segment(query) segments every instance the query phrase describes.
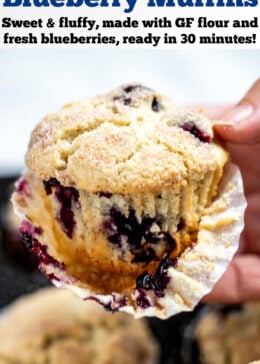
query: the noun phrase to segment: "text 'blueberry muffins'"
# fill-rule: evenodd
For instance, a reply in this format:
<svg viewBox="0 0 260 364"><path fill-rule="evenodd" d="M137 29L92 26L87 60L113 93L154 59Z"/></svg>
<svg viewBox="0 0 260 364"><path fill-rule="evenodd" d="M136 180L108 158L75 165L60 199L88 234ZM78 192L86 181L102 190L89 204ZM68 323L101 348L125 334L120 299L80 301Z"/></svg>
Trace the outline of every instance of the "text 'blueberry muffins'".
<svg viewBox="0 0 260 364"><path fill-rule="evenodd" d="M238 170L228 164L228 153L214 141L211 124L202 112L185 111L178 108L168 99L148 88L138 84L129 84L121 87L106 95L68 104L59 111L44 118L33 131L26 159L28 169L17 183L17 190L12 197L16 210L25 217L20 228L24 242L30 251L38 256L40 269L47 274L54 284L71 288L84 298L97 300L108 309L128 311L138 317L145 315L165 318L174 313L192 308L223 272L235 249L242 226L244 201L241 196L233 209L234 193L243 194ZM221 187L221 198L217 198L223 174L229 175L229 184Z"/></svg>
<svg viewBox="0 0 260 364"><path fill-rule="evenodd" d="M58 289L53 287L39 290L32 294L21 297L4 310L0 318L0 364L73 364L158 364L159 352L158 344L154 339L145 320L135 320L130 316L124 313L114 315L104 310L95 302L85 302L68 290Z"/></svg>

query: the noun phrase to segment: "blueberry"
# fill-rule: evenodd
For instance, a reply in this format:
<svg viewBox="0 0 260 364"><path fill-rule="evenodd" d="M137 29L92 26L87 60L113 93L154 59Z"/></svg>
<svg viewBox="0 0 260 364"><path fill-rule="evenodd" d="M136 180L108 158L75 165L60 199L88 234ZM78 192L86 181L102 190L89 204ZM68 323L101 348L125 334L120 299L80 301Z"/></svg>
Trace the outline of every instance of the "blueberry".
<svg viewBox="0 0 260 364"><path fill-rule="evenodd" d="M109 235L108 239L112 244L116 245L120 248L122 247L122 243L123 239L124 236L119 234L115 234L110 236Z"/></svg>
<svg viewBox="0 0 260 364"><path fill-rule="evenodd" d="M147 272L145 272L143 273L137 277L136 282L136 287L138 288L142 288L147 290L152 289L152 283L153 277Z"/></svg>
<svg viewBox="0 0 260 364"><path fill-rule="evenodd" d="M150 307L151 305L146 295L142 290L138 289L137 288L138 295L136 299L136 302L139 307L143 309L146 309Z"/></svg>
<svg viewBox="0 0 260 364"><path fill-rule="evenodd" d="M159 112L161 109L161 105L159 101L155 96L152 101L152 102L151 106L153 111L155 112Z"/></svg>
<svg viewBox="0 0 260 364"><path fill-rule="evenodd" d="M40 227L36 227L32 225L27 221L23 221L21 224L20 228L20 232L22 236L22 240L29 251L37 257L38 259L39 264L49 265L50 264L57 268L62 269L64 269L64 263L60 263L54 258L48 254L46 245L42 245L35 236L37 233L38 235L42 234L42 230Z"/></svg>
<svg viewBox="0 0 260 364"><path fill-rule="evenodd" d="M188 131L189 132L194 136L200 140L201 142L210 143L211 141L211 137L205 132L197 127L196 125L188 123L185 123L181 125L181 127L184 131Z"/></svg>
<svg viewBox="0 0 260 364"><path fill-rule="evenodd" d="M166 256L166 257L162 259L154 275L152 275L147 272L145 272L138 276L136 280L136 288L141 288L147 290L153 290L155 293L157 297L163 297L164 295L164 291L166 288L168 284L170 279L167 274L166 270L171 266L175 266L175 261Z"/></svg>
<svg viewBox="0 0 260 364"><path fill-rule="evenodd" d="M55 178L52 178L47 181L43 181L43 184L47 195L51 194L52 192L52 187L56 186L60 186L60 185L59 181Z"/></svg>
<svg viewBox="0 0 260 364"><path fill-rule="evenodd" d="M152 90L140 84L132 84L134 85L129 85L123 88L123 91L126 93L132 93L133 91L140 90Z"/></svg>
<svg viewBox="0 0 260 364"><path fill-rule="evenodd" d="M128 85L123 88L119 95L116 96L112 99L115 101L119 101L123 103L124 105L128 105L131 106L132 102L132 97L130 96L134 95L135 90L136 91L149 90L151 91L152 90L148 88L139 84L135 84L133 85Z"/></svg>
<svg viewBox="0 0 260 364"><path fill-rule="evenodd" d="M67 235L70 238L72 238L73 232L76 222L74 218L74 214L72 210L72 201L77 202L78 204L79 197L79 193L75 188L71 187L65 187L61 185L57 179L53 178L49 180L43 182L45 189L47 195L52 193L53 188L55 191L55 195L60 204L60 207L57 214L56 219L60 222L62 229Z"/></svg>
<svg viewBox="0 0 260 364"><path fill-rule="evenodd" d="M159 216L152 218L148 216L143 216L140 222L138 221L134 209L130 209L128 217L126 216L120 211L118 207L114 206L110 208L107 214L109 217L105 219L102 225L102 229L107 236L108 241L120 248L122 248L122 242L126 242L129 250L133 256L132 263L143 263L147 264L153 261L159 260L159 259L155 252L154 245L159 244L164 244L167 251L172 251L176 246L175 241L169 233L162 231L162 225L163 219ZM158 231L155 231L151 228L155 225Z"/></svg>
<svg viewBox="0 0 260 364"><path fill-rule="evenodd" d="M124 98L122 99L125 106L126 105L131 105L132 100L129 96L129 98Z"/></svg>
<svg viewBox="0 0 260 364"><path fill-rule="evenodd" d="M20 178L17 182L16 187L16 191L19 193L23 194L27 196L30 196L30 192L29 185L27 180L23 178Z"/></svg>
<svg viewBox="0 0 260 364"><path fill-rule="evenodd" d="M123 88L123 90L124 92L129 93L135 90L141 86L139 85L129 85Z"/></svg>
<svg viewBox="0 0 260 364"><path fill-rule="evenodd" d="M32 248L33 244L32 238L33 239L31 235L25 232L22 235L22 240L28 250L30 250Z"/></svg>

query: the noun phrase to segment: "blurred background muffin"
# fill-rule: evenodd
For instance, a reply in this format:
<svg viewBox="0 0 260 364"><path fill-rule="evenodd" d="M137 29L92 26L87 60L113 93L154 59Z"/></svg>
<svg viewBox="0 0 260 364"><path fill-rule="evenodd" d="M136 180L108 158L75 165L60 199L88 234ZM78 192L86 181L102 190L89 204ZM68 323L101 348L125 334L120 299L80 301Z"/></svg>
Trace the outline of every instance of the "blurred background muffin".
<svg viewBox="0 0 260 364"><path fill-rule="evenodd" d="M67 290L52 287L39 290L34 293L20 298L2 313L0 329L0 363L5 364L13 363L30 364L69 364L73 363L84 364L112 364L116 363L129 364L156 364L158 360L158 345L152 335L145 321L137 320L126 314L114 314L107 312L94 301L83 301Z"/></svg>
<svg viewBox="0 0 260 364"><path fill-rule="evenodd" d="M260 358L260 302L252 302L243 305L225 306L212 308L211 310L201 317L195 330L194 335L198 346L200 363L203 364L247 364L252 361L256 360Z"/></svg>

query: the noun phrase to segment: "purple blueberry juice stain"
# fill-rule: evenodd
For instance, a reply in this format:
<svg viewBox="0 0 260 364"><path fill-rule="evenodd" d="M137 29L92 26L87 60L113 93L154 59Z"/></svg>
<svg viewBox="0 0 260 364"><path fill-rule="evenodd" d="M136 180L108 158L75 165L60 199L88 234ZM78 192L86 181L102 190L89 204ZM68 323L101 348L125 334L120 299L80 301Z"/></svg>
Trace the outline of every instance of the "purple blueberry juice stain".
<svg viewBox="0 0 260 364"><path fill-rule="evenodd" d="M138 289L137 288L137 293L138 293L136 298L136 302L138 306L139 307L143 309L146 309L150 307L151 305L151 303L149 301L145 292L142 291L144 290Z"/></svg>
<svg viewBox="0 0 260 364"><path fill-rule="evenodd" d="M108 217L103 221L102 228L107 237L108 241L119 248L123 248L123 243L126 243L133 256L132 263L143 263L148 264L149 262L159 260L158 256L156 255L155 248L155 244L164 244L167 251L172 251L175 247L175 241L168 232L161 231L162 221L162 217L156 217L153 218L145 216L139 222L133 209L129 210L129 215L125 216L117 207L113 206L108 212ZM157 227L158 232L154 232L153 226Z"/></svg>
<svg viewBox="0 0 260 364"><path fill-rule="evenodd" d="M60 263L54 258L48 254L47 249L48 249L46 245L42 245L35 236L37 235L41 235L43 232L42 228L37 226L34 226L27 221L23 221L20 226L20 232L22 236L22 240L25 245L29 251L37 257L39 265L43 264L44 265L53 265L55 268L64 269L65 267L64 263Z"/></svg>
<svg viewBox="0 0 260 364"><path fill-rule="evenodd" d="M66 233L69 238L72 238L73 231L76 224L76 222L74 218L74 214L72 210L72 202L74 199L74 202L78 202L78 198L79 196L77 191L73 188L64 187L58 186L55 191L55 194L57 198L60 203L60 209L57 215L58 222L59 221L60 221L63 231Z"/></svg>
<svg viewBox="0 0 260 364"><path fill-rule="evenodd" d="M206 143L210 143L211 141L211 137L205 132L197 127L196 125L188 123L185 123L181 125L181 128L185 131L187 131L191 133L191 134L202 142Z"/></svg>
<svg viewBox="0 0 260 364"><path fill-rule="evenodd" d="M71 187L65 187L61 185L57 179L53 178L48 181L44 181L44 187L47 195L51 194L53 189L56 197L60 205L56 218L59 222L63 230L71 240L73 233L76 223L72 209L72 202L79 204L79 193L75 188Z"/></svg>
<svg viewBox="0 0 260 364"><path fill-rule="evenodd" d="M172 264L170 265L174 268L177 269L178 265L178 258L173 258L175 259L171 259Z"/></svg>
<svg viewBox="0 0 260 364"><path fill-rule="evenodd" d="M85 299L88 300L92 300L103 306L103 307L105 310L113 313L119 311L122 307L126 306L126 297L122 297L118 302L113 294L112 296L112 300L107 303L102 302L101 300L94 296L90 296Z"/></svg>
<svg viewBox="0 0 260 364"><path fill-rule="evenodd" d="M58 277L53 273L42 272L48 277L48 278L51 282L56 281L60 282L62 280Z"/></svg>
<svg viewBox="0 0 260 364"><path fill-rule="evenodd" d="M33 226L29 221L25 220L23 220L20 225L20 233L22 234L26 233L30 235L31 236L38 235L42 235L43 231L43 229L39 226Z"/></svg>
<svg viewBox="0 0 260 364"><path fill-rule="evenodd" d="M170 280L169 276L167 274L167 269L170 267L175 265L175 260L170 259L167 255L166 257L162 259L154 275L152 275L147 272L145 272L138 276L136 280L136 288L140 288L146 290L152 290L155 292L156 296L160 298L164 296L164 291L166 288Z"/></svg>
<svg viewBox="0 0 260 364"><path fill-rule="evenodd" d="M120 299L118 303L118 309L119 309L126 306L127 303L126 298L127 297L124 297Z"/></svg>
<svg viewBox="0 0 260 364"><path fill-rule="evenodd" d="M28 197L30 196L30 190L29 185L27 180L23 178L21 178L17 181L16 186L16 191L21 194L23 194Z"/></svg>

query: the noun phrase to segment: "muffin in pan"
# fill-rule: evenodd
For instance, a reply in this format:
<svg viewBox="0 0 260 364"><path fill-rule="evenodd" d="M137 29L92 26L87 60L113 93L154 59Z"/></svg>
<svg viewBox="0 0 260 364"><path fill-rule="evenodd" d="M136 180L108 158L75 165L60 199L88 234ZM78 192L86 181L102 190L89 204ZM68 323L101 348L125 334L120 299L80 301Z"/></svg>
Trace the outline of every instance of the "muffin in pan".
<svg viewBox="0 0 260 364"><path fill-rule="evenodd" d="M244 204L241 179L238 170L229 164L228 153L214 140L211 124L202 112L185 111L178 108L167 98L142 85L129 83L105 95L69 104L59 111L44 118L33 131L26 158L28 169L17 183L17 190L13 197L15 208L25 218L20 228L25 244L40 260L40 267L56 285L70 287L85 299L95 299L111 310L124 310L138 317L145 315L165 318L179 311L192 309L203 294L207 293L224 269L234 252L242 226Z"/></svg>
<svg viewBox="0 0 260 364"><path fill-rule="evenodd" d="M96 302L85 302L68 290L59 289L52 287L39 290L32 294L21 297L4 310L1 316L0 333L0 360L1 364L17 363L22 364L69 364L74 363L81 364L112 364L116 363L129 364L158 364L159 347L152 335L145 321L135 320L129 315L122 313L115 315L105 311Z"/></svg>

